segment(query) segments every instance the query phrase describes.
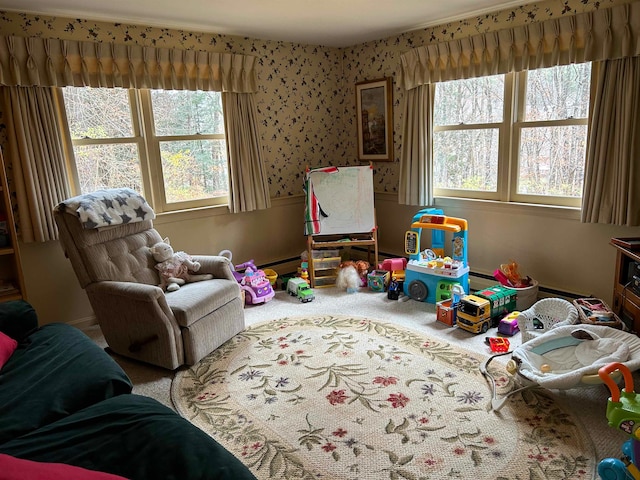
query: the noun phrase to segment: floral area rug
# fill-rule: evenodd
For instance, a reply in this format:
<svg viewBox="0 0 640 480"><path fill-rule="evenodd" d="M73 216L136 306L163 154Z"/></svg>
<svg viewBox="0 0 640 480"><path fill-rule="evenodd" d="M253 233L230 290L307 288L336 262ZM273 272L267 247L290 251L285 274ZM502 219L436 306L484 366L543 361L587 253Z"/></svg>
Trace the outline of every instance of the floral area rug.
<svg viewBox="0 0 640 480"><path fill-rule="evenodd" d="M547 391L533 388L511 396L500 412L488 412L491 391L478 366L486 357L400 327L364 318L344 316L320 316L308 318L292 317L253 325L189 369L178 372L172 384L172 399L179 413L212 436L245 463L259 479L475 479L594 479L596 466L594 448L572 413L561 409ZM503 393L514 387L500 364L492 371Z"/></svg>

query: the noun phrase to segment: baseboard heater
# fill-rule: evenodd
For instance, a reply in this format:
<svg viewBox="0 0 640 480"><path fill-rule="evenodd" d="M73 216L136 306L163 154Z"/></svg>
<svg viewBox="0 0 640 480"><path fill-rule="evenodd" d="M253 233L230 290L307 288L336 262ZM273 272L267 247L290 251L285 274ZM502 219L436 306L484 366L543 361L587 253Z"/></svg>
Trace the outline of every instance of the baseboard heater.
<svg viewBox="0 0 640 480"><path fill-rule="evenodd" d="M492 276L478 272L470 271L469 273L471 288L474 291L496 284L497 280ZM539 297L558 297L570 300L588 297L591 295L582 295L546 287L539 285ZM279 266L295 263L301 263L300 257L293 257L291 258L282 260L261 265L261 268L273 268ZM381 261L386 258L396 258L400 255L384 252L379 252L379 260ZM361 253L366 259L367 249L359 247L351 247L351 250ZM283 274L292 274L296 272L286 272Z"/></svg>
<svg viewBox="0 0 640 480"><path fill-rule="evenodd" d="M588 297L588 295L581 295L573 293L550 288L539 285L538 288L538 296L542 298L547 297L559 297L571 300L579 298ZM473 288L474 291L496 284L497 280L493 276L477 272L469 271L470 283L477 286L477 288Z"/></svg>
<svg viewBox="0 0 640 480"><path fill-rule="evenodd" d="M468 273L472 291L476 291L496 284L497 280L491 275L475 272L473 270ZM582 295L546 287L539 285L538 290L538 294L540 298L549 297L560 297L571 301L571 300L579 298L589 297L589 295ZM379 252L380 262L384 258L393 258L399 256L397 255L384 252Z"/></svg>

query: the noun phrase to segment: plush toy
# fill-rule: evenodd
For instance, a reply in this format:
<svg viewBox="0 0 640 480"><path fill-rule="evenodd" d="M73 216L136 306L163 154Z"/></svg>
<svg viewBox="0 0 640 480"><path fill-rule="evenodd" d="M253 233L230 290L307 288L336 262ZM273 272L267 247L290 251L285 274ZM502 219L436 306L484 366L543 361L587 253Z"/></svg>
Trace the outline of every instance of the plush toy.
<svg viewBox="0 0 640 480"><path fill-rule="evenodd" d="M193 260L189 255L182 251L174 253L167 236L162 242L157 243L148 249L157 263L156 268L160 271L161 283L157 286L170 292L177 290L186 283L212 279L214 277L210 274L194 274L190 272L198 272L201 266L199 262Z"/></svg>
<svg viewBox="0 0 640 480"><path fill-rule="evenodd" d="M345 261L340 264L338 274L336 281L336 286L339 288L346 288L348 293L354 293L358 287L367 285L367 275L370 264L368 262L361 260L356 261Z"/></svg>
<svg viewBox="0 0 640 480"><path fill-rule="evenodd" d="M346 289L347 293L355 293L361 285L361 278L357 271L355 267L351 265L346 265L348 266L341 267L337 274L336 283L336 287L342 289Z"/></svg>

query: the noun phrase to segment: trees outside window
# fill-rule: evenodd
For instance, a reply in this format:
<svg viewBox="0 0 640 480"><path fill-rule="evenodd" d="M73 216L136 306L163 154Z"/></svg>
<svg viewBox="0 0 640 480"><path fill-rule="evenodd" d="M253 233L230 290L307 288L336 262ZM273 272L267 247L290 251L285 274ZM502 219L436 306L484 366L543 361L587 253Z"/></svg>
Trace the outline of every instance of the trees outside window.
<svg viewBox="0 0 640 480"><path fill-rule="evenodd" d="M221 97L220 92L151 90L129 90L114 88L64 87L63 100L76 162L70 168L79 194L105 188L128 187L143 193L159 212L226 203L228 199L228 168Z"/></svg>
<svg viewBox="0 0 640 480"><path fill-rule="evenodd" d="M582 193L590 96L591 63L584 63L485 77L439 83L435 85L433 150L435 195L476 198L554 205L579 206Z"/></svg>

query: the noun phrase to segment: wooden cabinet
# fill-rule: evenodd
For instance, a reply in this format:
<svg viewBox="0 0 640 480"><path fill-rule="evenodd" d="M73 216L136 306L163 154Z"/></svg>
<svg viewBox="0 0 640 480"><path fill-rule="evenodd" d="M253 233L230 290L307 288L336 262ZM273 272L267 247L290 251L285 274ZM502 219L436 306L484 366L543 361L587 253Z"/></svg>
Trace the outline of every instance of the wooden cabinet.
<svg viewBox="0 0 640 480"><path fill-rule="evenodd" d="M635 284L634 277L639 275L638 271L640 263L640 238L636 239L621 239L613 238L610 243L615 247L617 251L614 281L613 302L612 308L617 315L637 333L640 333L640 293L634 286Z"/></svg>
<svg viewBox="0 0 640 480"><path fill-rule="evenodd" d="M21 299L26 299L25 288L14 217L13 213L4 160L0 151L0 302Z"/></svg>

